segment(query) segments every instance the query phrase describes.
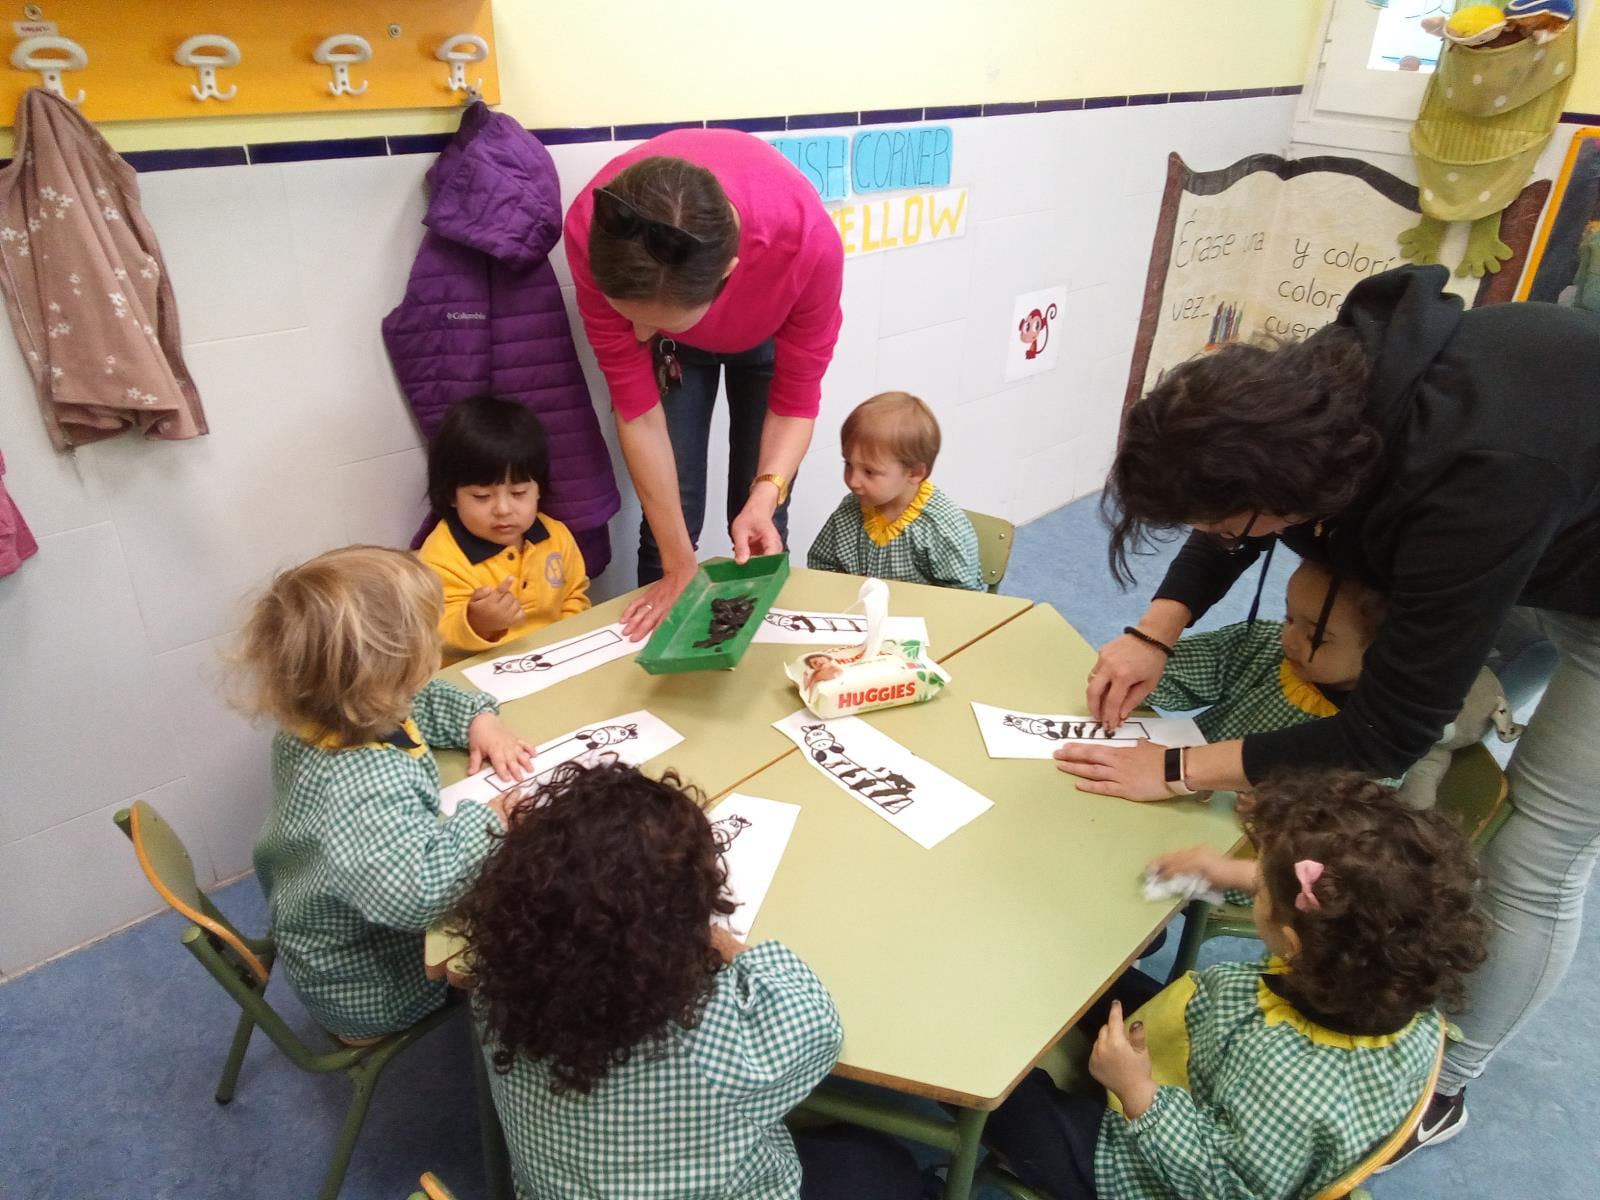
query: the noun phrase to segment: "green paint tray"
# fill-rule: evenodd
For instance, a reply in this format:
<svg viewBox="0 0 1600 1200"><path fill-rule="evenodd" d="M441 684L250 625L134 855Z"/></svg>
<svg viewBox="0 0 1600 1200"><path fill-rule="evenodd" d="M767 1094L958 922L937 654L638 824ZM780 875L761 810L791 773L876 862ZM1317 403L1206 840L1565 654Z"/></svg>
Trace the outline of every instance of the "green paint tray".
<svg viewBox="0 0 1600 1200"><path fill-rule="evenodd" d="M737 665L790 574L789 555L784 553L752 558L742 566L726 559L701 565L696 575L635 660L648 672L655 675L730 668ZM714 647L697 647L694 643L709 639L713 600L752 596L755 605L749 618L734 636Z"/></svg>

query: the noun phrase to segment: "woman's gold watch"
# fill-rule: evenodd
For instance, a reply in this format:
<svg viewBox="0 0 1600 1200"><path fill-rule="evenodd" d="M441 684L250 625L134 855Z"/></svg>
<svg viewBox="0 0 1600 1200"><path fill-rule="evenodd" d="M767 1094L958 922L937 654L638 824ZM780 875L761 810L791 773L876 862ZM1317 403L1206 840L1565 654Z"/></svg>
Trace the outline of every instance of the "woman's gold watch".
<svg viewBox="0 0 1600 1200"><path fill-rule="evenodd" d="M769 482L775 486L778 492L777 506L782 506L787 500L789 493L789 482L784 476L772 473L765 473L756 476L751 485L751 491L758 483Z"/></svg>

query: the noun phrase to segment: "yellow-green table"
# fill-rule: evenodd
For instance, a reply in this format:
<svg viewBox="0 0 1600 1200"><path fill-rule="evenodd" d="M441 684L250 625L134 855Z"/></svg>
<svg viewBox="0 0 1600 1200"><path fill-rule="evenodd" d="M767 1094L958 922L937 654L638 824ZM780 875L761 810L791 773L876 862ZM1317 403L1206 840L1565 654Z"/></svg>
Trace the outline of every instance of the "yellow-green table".
<svg viewBox="0 0 1600 1200"><path fill-rule="evenodd" d="M629 657L610 662L562 683L502 706L502 718L523 737L536 744L576 728L639 709L649 710L683 735L684 741L645 766L656 773L671 767L713 799L741 784L762 769L795 750L793 744L770 725L800 707L795 690L782 666L805 651L806 646L752 643L736 669L651 677ZM924 617L934 657L943 661L1031 608L1030 600L904 583L890 583L890 614ZM619 620L635 591L439 672L439 677L471 689L461 671L478 663L572 637ZM781 591L777 606L793 610L841 612L857 598L861 578L796 568ZM430 976L448 977L463 945L438 925L428 935L425 953ZM438 750L442 785L454 783L466 774L466 755L458 751Z"/></svg>
<svg viewBox="0 0 1600 1200"><path fill-rule="evenodd" d="M1016 1085L1176 912L1176 904L1150 904L1139 894L1142 869L1156 853L1192 844L1233 847L1239 835L1229 805L1182 801L1143 805L1082 793L1047 760L990 760L969 704L973 700L1035 712L1082 712L1083 686L1095 653L1052 608L1040 605L982 638L948 664L954 681L934 704L871 712L863 719L993 800L993 808L927 851L829 780L797 751L742 784L741 791L803 806L788 848L751 933L751 941L781 939L813 967L837 1001L846 1034L836 1074L956 1105L955 1123L918 1118L823 1091L807 1107L949 1148L953 1155L947 1195L955 1200L968 1196L983 1121Z"/></svg>
<svg viewBox="0 0 1600 1200"><path fill-rule="evenodd" d="M753 643L736 669L651 676L627 656L502 707L502 717L516 732L536 744L585 725L631 711L646 709L682 734L685 740L646 768L655 772L671 767L710 796L720 795L793 749L792 743L770 725L800 706L793 686L783 673L783 664L805 651L804 646ZM890 614L923 616L935 658L944 659L1032 607L1028 600L912 584L890 583ZM613 623L636 593L630 593L440 672L441 677L471 689L461 675L462 668L511 653L520 653ZM797 568L780 592L779 608L839 612L854 601L862 580L832 573ZM438 756L443 785L465 776L465 754L441 751Z"/></svg>

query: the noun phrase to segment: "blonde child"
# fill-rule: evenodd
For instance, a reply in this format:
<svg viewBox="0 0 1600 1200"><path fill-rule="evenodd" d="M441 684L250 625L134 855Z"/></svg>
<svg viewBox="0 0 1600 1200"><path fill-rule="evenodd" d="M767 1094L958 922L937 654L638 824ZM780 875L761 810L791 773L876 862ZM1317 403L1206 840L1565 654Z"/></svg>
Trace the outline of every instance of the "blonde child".
<svg viewBox="0 0 1600 1200"><path fill-rule="evenodd" d="M422 931L451 908L475 877L511 800L462 804L449 820L440 821L438 771L430 745L468 748L471 771L490 763L503 778L520 779L533 758L531 748L502 725L492 698L428 679L438 662L440 591L437 579L410 554L378 547L354 546L327 553L279 575L253 607L237 657L249 680L249 709L271 716L280 726L272 747L275 800L255 845L254 862L268 905L280 963L312 1016L329 1032L346 1041L363 1041L410 1025L444 1003L447 987L424 976Z"/></svg>
<svg viewBox="0 0 1600 1200"><path fill-rule="evenodd" d="M937 420L924 402L905 392L885 392L863 402L847 418L841 430L845 482L851 494L841 502L810 547L807 567L900 581L985 590L975 531L965 513L945 496L929 479L942 440Z"/></svg>
<svg viewBox="0 0 1600 1200"><path fill-rule="evenodd" d="M1461 1002L1465 979L1484 958L1487 923L1473 905L1479 874L1467 842L1446 816L1406 808L1391 789L1349 772L1279 778L1259 788L1246 823L1260 861L1236 861L1205 847L1162 856L1152 865L1163 874L1202 874L1219 888L1252 887L1256 925L1270 956L1263 962L1219 964L1163 988L1134 971L1119 981L1088 1066L1109 1094L1107 1104L1067 1095L1036 1069L987 1123L987 1139L1024 1181L1060 1200L1203 1200L1238 1197L1283 1200L1311 1197L1358 1165L1391 1136L1422 1095L1440 1045L1441 1021L1434 1006ZM1125 1025L1121 1009L1144 1001Z"/></svg>
<svg viewBox="0 0 1600 1200"><path fill-rule="evenodd" d="M497 1109L508 1140L519 1194L530 1197L627 1197L654 1200L915 1200L921 1181L911 1154L880 1135L840 1127L790 1136L782 1118L830 1072L843 1034L825 985L792 951L776 941L747 947L712 922L732 912L719 841L695 797L670 772L659 782L616 762L591 766L565 765L513 812L511 826L461 907L474 952L472 1001Z"/></svg>
<svg viewBox="0 0 1600 1200"><path fill-rule="evenodd" d="M446 664L488 649L590 607L583 555L567 525L539 512L541 493L549 486L548 446L537 416L519 404L487 395L462 400L447 414L429 446L428 471L429 500L439 521L419 550L420 559L439 576L444 588L444 609L440 624Z"/></svg>

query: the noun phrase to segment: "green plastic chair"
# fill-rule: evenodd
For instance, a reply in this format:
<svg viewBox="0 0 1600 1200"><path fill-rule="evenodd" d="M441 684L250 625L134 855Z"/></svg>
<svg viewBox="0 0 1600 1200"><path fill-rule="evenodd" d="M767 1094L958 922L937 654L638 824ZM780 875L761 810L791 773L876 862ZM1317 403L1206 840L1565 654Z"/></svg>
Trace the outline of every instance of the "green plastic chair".
<svg viewBox="0 0 1600 1200"><path fill-rule="evenodd" d="M1006 573L1015 540L1015 525L1001 518L969 510L965 511L977 534L982 575L989 592L996 592Z"/></svg>
<svg viewBox="0 0 1600 1200"><path fill-rule="evenodd" d="M191 859L178 836L150 805L141 800L114 815L115 823L131 841L141 869L161 899L192 922L178 937L242 1010L215 1096L218 1105L230 1102L253 1030L258 1026L299 1069L318 1074L343 1072L354 1086L354 1094L339 1131L332 1157L319 1193L320 1200L334 1200L338 1196L380 1072L398 1053L456 1014L457 1006L448 1006L406 1030L385 1036L370 1044L317 1051L306 1045L263 996L276 951L272 938L250 938L239 932L199 889ZM485 1119L500 1130L491 1108Z"/></svg>
<svg viewBox="0 0 1600 1200"><path fill-rule="evenodd" d="M1481 852L1510 816L1507 778L1485 745L1477 744L1456 751L1438 790L1436 808L1455 817L1472 846ZM1194 901L1186 907L1184 929L1168 979L1169 983L1194 968L1201 945L1212 938L1223 936L1252 938L1257 936L1250 910L1243 907Z"/></svg>

